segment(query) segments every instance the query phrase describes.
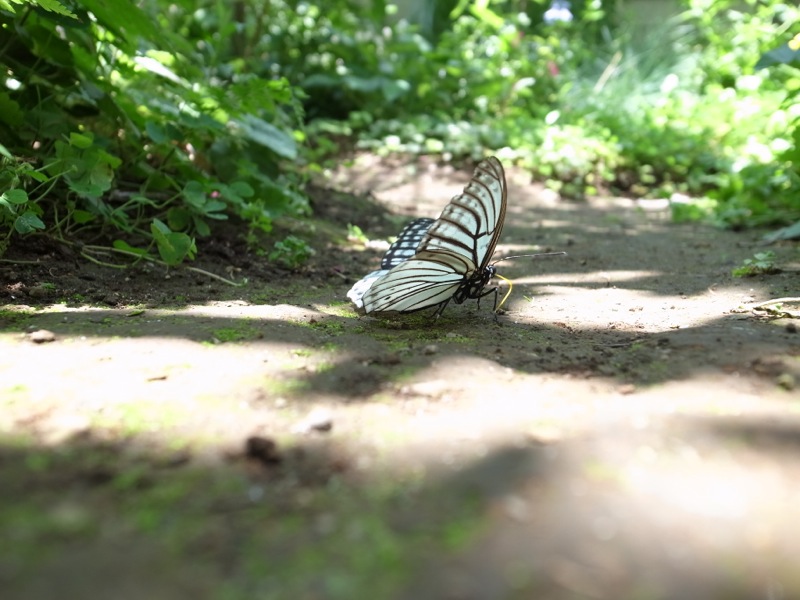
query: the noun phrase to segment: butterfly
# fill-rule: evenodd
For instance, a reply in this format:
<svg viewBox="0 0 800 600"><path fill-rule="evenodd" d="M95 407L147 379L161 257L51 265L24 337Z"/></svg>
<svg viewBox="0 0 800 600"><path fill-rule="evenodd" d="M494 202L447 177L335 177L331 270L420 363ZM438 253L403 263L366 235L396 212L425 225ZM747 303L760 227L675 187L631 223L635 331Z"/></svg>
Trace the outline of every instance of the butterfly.
<svg viewBox="0 0 800 600"><path fill-rule="evenodd" d="M457 305L468 299L479 299L494 292L496 305L497 288L483 290L496 273L496 268L489 264L501 233L506 212L507 190L504 170L498 158L492 157L478 163L472 178L461 194L453 197L438 219L418 219L410 223L401 233L382 259L380 270L370 273L354 285L347 295L361 313L406 313L437 306L434 316L439 316L452 299Z"/></svg>

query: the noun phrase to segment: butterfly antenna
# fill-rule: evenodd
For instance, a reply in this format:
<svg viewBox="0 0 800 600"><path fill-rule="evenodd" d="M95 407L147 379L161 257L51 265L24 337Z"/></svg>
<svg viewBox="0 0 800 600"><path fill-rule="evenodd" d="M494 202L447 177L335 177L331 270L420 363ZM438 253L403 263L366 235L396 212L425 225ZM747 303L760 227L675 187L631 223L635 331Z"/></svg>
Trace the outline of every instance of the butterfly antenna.
<svg viewBox="0 0 800 600"><path fill-rule="evenodd" d="M512 259L525 258L527 257L532 258L537 258L559 256L566 256L568 253L561 251L563 252L557 252L541 253L533 254L517 255L505 257L499 259L492 264L492 266L504 261Z"/></svg>
<svg viewBox="0 0 800 600"><path fill-rule="evenodd" d="M566 256L567 252L561 252L539 253L535 254L517 255L504 257L492 263L492 267L497 264L506 260L529 257L530 258L534 258L558 256ZM513 287L512 282L495 271L493 276L503 280L508 283L508 290L503 297L499 304L495 309L495 316L511 294Z"/></svg>

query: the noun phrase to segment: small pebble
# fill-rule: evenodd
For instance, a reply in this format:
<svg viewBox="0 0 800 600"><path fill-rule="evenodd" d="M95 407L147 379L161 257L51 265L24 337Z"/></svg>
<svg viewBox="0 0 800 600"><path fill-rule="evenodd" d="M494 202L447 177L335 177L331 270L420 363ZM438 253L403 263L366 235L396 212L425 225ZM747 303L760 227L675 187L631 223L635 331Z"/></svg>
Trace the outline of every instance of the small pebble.
<svg viewBox="0 0 800 600"><path fill-rule="evenodd" d="M55 341L56 337L54 333L48 330L41 329L30 333L28 337L33 342L39 344L51 342Z"/></svg>
<svg viewBox="0 0 800 600"><path fill-rule="evenodd" d="M426 355L432 355L438 353L439 350L437 345L433 344L429 344L431 345L426 345L423 349L423 354Z"/></svg>
<svg viewBox="0 0 800 600"><path fill-rule="evenodd" d="M777 377L776 381L777 385L786 390L790 391L794 389L796 385L796 381L793 375L789 373L783 373Z"/></svg>
<svg viewBox="0 0 800 600"><path fill-rule="evenodd" d="M328 410L321 408L316 408L311 411L308 416L292 428L292 433L309 433L313 431L322 432L329 432L333 427L333 419L331 414Z"/></svg>
<svg viewBox="0 0 800 600"><path fill-rule="evenodd" d="M91 430L91 421L87 416L75 413L66 413L52 416L43 421L39 425L43 441L51 445L58 445L70 440L75 440L88 434Z"/></svg>
<svg viewBox="0 0 800 600"><path fill-rule="evenodd" d="M245 455L249 458L258 460L266 465L273 465L281 462L282 458L278 450L276 443L271 439L259 436L250 436L245 443Z"/></svg>
<svg viewBox="0 0 800 600"><path fill-rule="evenodd" d="M32 287L27 290L29 297L39 299L46 298L50 296L52 292L52 288L48 286L42 285L37 285Z"/></svg>

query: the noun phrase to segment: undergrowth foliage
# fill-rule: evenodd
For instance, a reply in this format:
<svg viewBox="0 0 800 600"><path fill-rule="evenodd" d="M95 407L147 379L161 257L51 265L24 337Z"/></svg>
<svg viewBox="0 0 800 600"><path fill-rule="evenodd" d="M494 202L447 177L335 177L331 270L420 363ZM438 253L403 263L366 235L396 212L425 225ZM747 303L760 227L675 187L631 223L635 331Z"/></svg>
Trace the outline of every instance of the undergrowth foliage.
<svg viewBox="0 0 800 600"><path fill-rule="evenodd" d="M285 78L263 79L220 62L168 27L168 21L140 10L135 3L86 0L79 2L0 0L0 83L0 232L0 253L14 236L41 231L69 242L80 238L82 254L98 259L87 241L117 239L101 253L155 257L172 266L194 257L200 239L210 234L214 222L235 216L244 220L251 229L270 231L275 216L308 212L293 163L298 159L297 130L303 113L299 98Z"/></svg>
<svg viewBox="0 0 800 600"><path fill-rule="evenodd" d="M437 154L447 160L493 154L522 166L567 198L602 192L681 199L673 205L678 218L707 218L728 227L787 224L798 220L798 75L792 25L800 21L799 7L775 0L676 0L674 17L647 27L625 20L625 3L598 0L448 1L395 5L381 1L334 0L325 5L289 0L225 3L214 0L132 3L91 0L0 0L0 255L13 239L41 233L74 244L87 259L113 264L113 256L175 264L194 258L218 221L235 217L245 223L244 238L254 244L280 215L308 216L303 180L341 153L343 139L376 153ZM293 269L313 254L306 241L294 236L260 252L271 261Z"/></svg>

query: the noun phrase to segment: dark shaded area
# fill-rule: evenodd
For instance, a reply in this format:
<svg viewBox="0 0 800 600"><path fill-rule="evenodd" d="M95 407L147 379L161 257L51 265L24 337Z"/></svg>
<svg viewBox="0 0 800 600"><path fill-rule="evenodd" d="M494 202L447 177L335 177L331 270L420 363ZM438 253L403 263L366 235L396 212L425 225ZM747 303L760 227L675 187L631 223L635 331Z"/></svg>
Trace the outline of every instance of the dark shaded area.
<svg viewBox="0 0 800 600"><path fill-rule="evenodd" d="M202 455L177 457L165 447L132 439L123 444L111 444L86 437L48 448L0 445L0 467L3 526L8 541L0 552L0 582L8 599L20 600L101 595L106 598L245 598L257 593L279 598L342 597L334 575L360 554L382 553L377 538L348 539L348 531L378 519L381 533L399 537L405 549L382 565L386 572L360 576L361 586L345 597L368 599L378 588L384 598L555 598L766 598L780 590L788 599L800 589L793 567L797 543L753 552L744 533L721 520L694 515L641 497L614 478L598 479L584 468L588 457L598 465L649 444L670 457L677 440L690 441L703 453L702 465L729 469L735 459L713 440L715 436L756 437L752 449L767 462L784 456L786 437L794 447L800 428L752 419L705 418L696 422L693 435L682 426L647 433L620 426L561 443L495 448L484 456L445 468L422 458L425 480L409 487L401 474L387 494L385 476L357 474L351 464L356 448L312 438L283 450L286 461L269 465L246 459L247 442L227 452L223 464L207 463ZM46 541L47 554L29 553ZM697 467L696 461L685 461L688 472ZM656 478L661 467L650 467Z"/></svg>

